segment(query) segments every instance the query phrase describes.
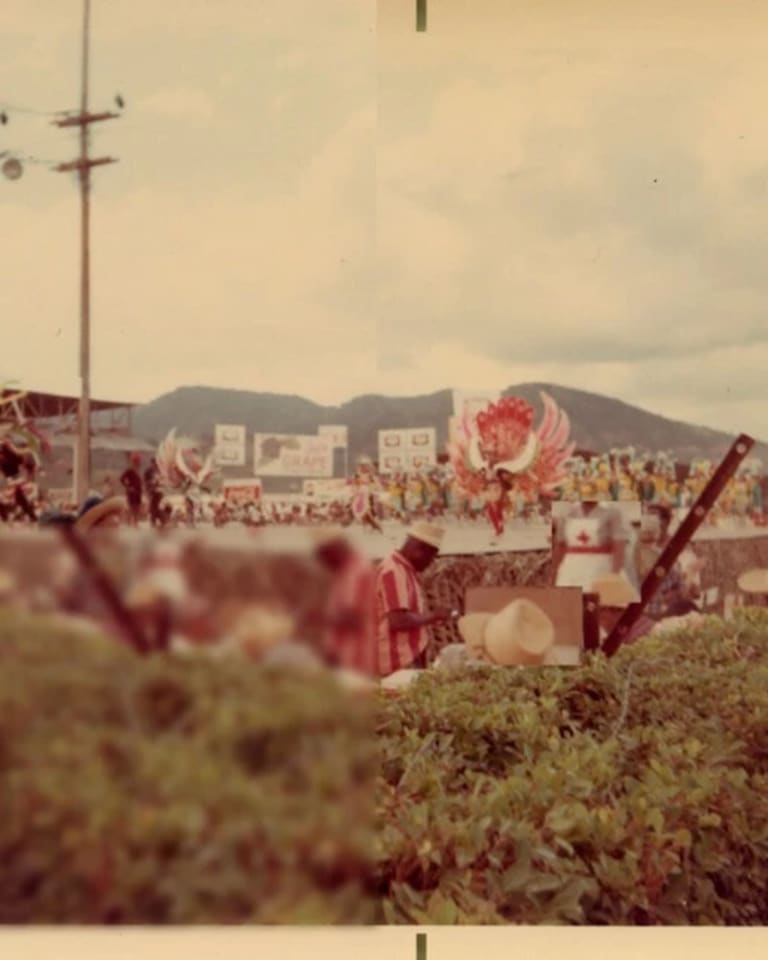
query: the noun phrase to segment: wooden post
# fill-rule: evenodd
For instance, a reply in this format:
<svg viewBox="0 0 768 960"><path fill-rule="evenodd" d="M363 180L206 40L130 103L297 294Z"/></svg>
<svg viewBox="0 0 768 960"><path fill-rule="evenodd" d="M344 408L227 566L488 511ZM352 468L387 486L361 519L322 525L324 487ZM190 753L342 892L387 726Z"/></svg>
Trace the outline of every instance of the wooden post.
<svg viewBox="0 0 768 960"><path fill-rule="evenodd" d="M583 605L583 638L585 651L597 651L600 647L599 595L592 593L586 593L582 595Z"/></svg>
<svg viewBox="0 0 768 960"><path fill-rule="evenodd" d="M150 653L150 645L133 616L123 602L121 597L108 575L102 570L88 543L73 526L66 524L59 528L65 543L74 554L81 568L88 573L94 586L106 603L130 645L140 654Z"/></svg>
<svg viewBox="0 0 768 960"><path fill-rule="evenodd" d="M417 24L416 26L417 32L426 32L427 26L427 0L417 0L416 5L416 16Z"/></svg>

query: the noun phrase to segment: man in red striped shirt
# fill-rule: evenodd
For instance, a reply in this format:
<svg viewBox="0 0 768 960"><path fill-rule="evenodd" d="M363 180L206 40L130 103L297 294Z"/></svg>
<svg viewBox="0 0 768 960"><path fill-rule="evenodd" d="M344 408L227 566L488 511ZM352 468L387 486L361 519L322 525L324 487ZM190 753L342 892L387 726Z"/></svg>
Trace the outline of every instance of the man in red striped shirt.
<svg viewBox="0 0 768 960"><path fill-rule="evenodd" d="M332 576L324 612L321 619L324 630L323 654L330 665L347 668L369 676L375 676L377 672L376 655L376 639L375 576L371 562L354 548L341 529L330 528L316 531L314 538L316 558Z"/></svg>
<svg viewBox="0 0 768 960"><path fill-rule="evenodd" d="M435 560L439 552L443 536L443 529L430 523L417 523L411 530L404 545L382 561L376 573L376 598L378 633L378 674L383 677L405 668L425 669L430 626L458 618L458 612L445 609L429 611L425 592L419 577Z"/></svg>

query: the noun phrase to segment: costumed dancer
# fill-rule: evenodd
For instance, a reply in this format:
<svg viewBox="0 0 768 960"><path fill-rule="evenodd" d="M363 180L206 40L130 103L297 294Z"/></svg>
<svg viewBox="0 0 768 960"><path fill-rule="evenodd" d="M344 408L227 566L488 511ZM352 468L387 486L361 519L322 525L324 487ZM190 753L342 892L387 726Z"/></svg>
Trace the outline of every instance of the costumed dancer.
<svg viewBox="0 0 768 960"><path fill-rule="evenodd" d="M467 413L457 428L454 441L450 445L451 462L459 485L469 496L483 498L486 514L494 526L494 534L498 537L504 533L504 513L512 490L523 497L551 493L566 479L568 461L576 446L568 441L570 423L567 416L549 395L541 393L544 410L542 422L537 429L533 427L534 408L522 398L507 397L489 405L475 416Z"/></svg>
<svg viewBox="0 0 768 960"><path fill-rule="evenodd" d="M213 476L213 453L209 454L202 464L197 449L189 442L185 445L176 438L175 427L169 433L158 449L155 459L160 484L165 490L181 492L184 496L187 509L187 521L190 526L194 526L195 509L199 502L201 492L210 492L204 484Z"/></svg>
<svg viewBox="0 0 768 960"><path fill-rule="evenodd" d="M130 524L133 528L138 526L141 511L143 490L140 470L141 466L141 455L135 452L127 455L128 465L119 478L125 493Z"/></svg>
<svg viewBox="0 0 768 960"><path fill-rule="evenodd" d="M0 424L0 473L3 479L5 502L1 518L7 521L14 510L19 510L34 523L37 518L33 503L37 496L36 475L41 462L41 454L50 452L50 445L44 434L31 422L23 417L19 402L26 394L22 391L0 397L0 416L7 417L6 422Z"/></svg>
<svg viewBox="0 0 768 960"><path fill-rule="evenodd" d="M376 497L372 485L366 480L357 480L355 492L352 499L352 510L355 520L365 528L369 528L383 534L383 530L376 517Z"/></svg>

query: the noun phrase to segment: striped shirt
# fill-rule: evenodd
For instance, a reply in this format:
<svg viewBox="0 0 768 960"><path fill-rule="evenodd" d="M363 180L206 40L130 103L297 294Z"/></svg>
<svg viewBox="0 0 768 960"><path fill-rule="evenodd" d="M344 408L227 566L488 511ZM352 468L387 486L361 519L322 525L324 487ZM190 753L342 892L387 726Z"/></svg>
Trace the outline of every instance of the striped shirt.
<svg viewBox="0 0 768 960"><path fill-rule="evenodd" d="M387 676L399 670L410 667L426 651L429 641L429 628L417 627L407 630L393 630L388 622L388 614L398 609L421 615L426 614L428 610L425 592L414 568L399 551L395 551L380 564L376 573L376 600L378 631L378 671L380 676Z"/></svg>
<svg viewBox="0 0 768 960"><path fill-rule="evenodd" d="M354 613L361 619L356 625L335 625L327 628L325 636L325 650L339 666L373 676L377 674L376 636L375 573L372 565L365 557L355 551L351 553L343 569L335 574L326 602L326 615L332 619L347 613Z"/></svg>

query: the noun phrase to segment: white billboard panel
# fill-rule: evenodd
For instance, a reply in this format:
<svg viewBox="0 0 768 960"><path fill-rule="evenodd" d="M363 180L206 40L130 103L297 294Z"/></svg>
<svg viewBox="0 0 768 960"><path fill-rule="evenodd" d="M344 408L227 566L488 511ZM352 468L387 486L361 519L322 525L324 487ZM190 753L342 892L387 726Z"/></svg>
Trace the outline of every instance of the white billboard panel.
<svg viewBox="0 0 768 960"><path fill-rule="evenodd" d="M318 436L326 438L330 440L334 448L346 448L348 445L348 427L345 425L323 425L318 428Z"/></svg>
<svg viewBox="0 0 768 960"><path fill-rule="evenodd" d="M431 427L419 428L392 429L379 431L379 471L384 474L403 472L413 472L426 469L436 464L436 429Z"/></svg>
<svg viewBox="0 0 768 960"><path fill-rule="evenodd" d="M244 466L246 458L246 427L241 425L223 425L219 424L215 426L214 443L214 459L217 466Z"/></svg>
<svg viewBox="0 0 768 960"><path fill-rule="evenodd" d="M333 476L333 447L329 439L315 435L291 435L254 433L254 473L259 476L286 477L324 477L329 478Z"/></svg>

